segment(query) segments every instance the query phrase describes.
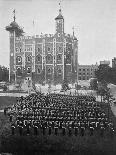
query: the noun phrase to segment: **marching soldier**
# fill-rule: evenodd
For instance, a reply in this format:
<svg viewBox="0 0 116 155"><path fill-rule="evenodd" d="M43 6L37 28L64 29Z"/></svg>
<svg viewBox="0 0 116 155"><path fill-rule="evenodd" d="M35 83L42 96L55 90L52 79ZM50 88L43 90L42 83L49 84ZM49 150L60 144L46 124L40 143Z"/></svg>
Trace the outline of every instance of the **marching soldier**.
<svg viewBox="0 0 116 155"><path fill-rule="evenodd" d="M37 137L38 133L38 126L34 125L34 135L36 135Z"/></svg>
<svg viewBox="0 0 116 155"><path fill-rule="evenodd" d="M16 134L15 133L15 125L13 124L11 125L12 135Z"/></svg>
<svg viewBox="0 0 116 155"><path fill-rule="evenodd" d="M19 126L19 133L21 137L23 133L23 126L19 125L18 128Z"/></svg>

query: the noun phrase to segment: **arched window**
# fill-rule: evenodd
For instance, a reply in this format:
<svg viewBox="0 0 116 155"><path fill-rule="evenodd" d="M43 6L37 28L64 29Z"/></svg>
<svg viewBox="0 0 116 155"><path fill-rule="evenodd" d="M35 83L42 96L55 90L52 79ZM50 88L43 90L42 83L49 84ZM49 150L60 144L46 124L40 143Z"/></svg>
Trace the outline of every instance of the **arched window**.
<svg viewBox="0 0 116 155"><path fill-rule="evenodd" d="M59 46L59 52L60 52L62 48Z"/></svg>
<svg viewBox="0 0 116 155"><path fill-rule="evenodd" d="M58 37L60 37L60 33L58 33Z"/></svg>
<svg viewBox="0 0 116 155"><path fill-rule="evenodd" d="M38 63L39 62L41 61L41 57L39 55L37 58Z"/></svg>
<svg viewBox="0 0 116 155"><path fill-rule="evenodd" d="M58 72L58 74L62 74L62 71L59 67Z"/></svg>
<svg viewBox="0 0 116 155"><path fill-rule="evenodd" d="M16 52L19 52L19 50L20 49L16 48Z"/></svg>
<svg viewBox="0 0 116 155"><path fill-rule="evenodd" d="M40 48L38 48L38 52L40 52Z"/></svg>
<svg viewBox="0 0 116 155"><path fill-rule="evenodd" d="M62 60L62 55L60 54L57 55L57 60L60 61Z"/></svg>
<svg viewBox="0 0 116 155"><path fill-rule="evenodd" d="M52 58L50 54L48 55L47 56L47 61L50 62Z"/></svg>
<svg viewBox="0 0 116 155"><path fill-rule="evenodd" d="M48 47L48 51L50 51L50 47Z"/></svg>
<svg viewBox="0 0 116 155"><path fill-rule="evenodd" d="M17 75L20 76L22 75L22 72L20 67L18 67L17 70Z"/></svg>
<svg viewBox="0 0 116 155"><path fill-rule="evenodd" d="M37 70L38 75L39 74L41 73L41 69L39 67Z"/></svg>
<svg viewBox="0 0 116 155"><path fill-rule="evenodd" d="M28 56L27 58L27 62L31 62L31 56Z"/></svg>
<svg viewBox="0 0 116 155"><path fill-rule="evenodd" d="M30 74L31 72L31 68L29 66L27 69L27 73Z"/></svg>
<svg viewBox="0 0 116 155"><path fill-rule="evenodd" d="M17 59L18 63L20 63L22 59L21 60L21 56L18 56Z"/></svg>
<svg viewBox="0 0 116 155"><path fill-rule="evenodd" d="M50 73L51 75L51 69L49 67L47 71L49 75Z"/></svg>

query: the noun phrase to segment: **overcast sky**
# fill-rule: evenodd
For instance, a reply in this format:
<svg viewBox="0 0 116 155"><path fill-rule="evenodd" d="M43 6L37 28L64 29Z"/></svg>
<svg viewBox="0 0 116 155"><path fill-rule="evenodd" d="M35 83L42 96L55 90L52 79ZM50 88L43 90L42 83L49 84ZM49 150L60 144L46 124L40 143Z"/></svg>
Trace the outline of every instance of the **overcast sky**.
<svg viewBox="0 0 116 155"><path fill-rule="evenodd" d="M64 17L65 23L65 33L69 33L72 34L72 27L75 26L75 34L79 41L79 51L78 49L79 57L79 64L94 64L102 60L110 60L114 57L116 57L116 0L62 0L62 13ZM24 27L24 31L25 31L27 35L31 35L35 33L37 34L44 33L42 34L50 33L54 34L55 30L55 22L54 18L58 15L59 5L59 0L0 0L0 65L8 66L9 62L9 35L7 31L5 31L5 26L9 25L13 18L13 10L16 9L16 21L20 26ZM33 19L35 23L35 27L33 30Z"/></svg>

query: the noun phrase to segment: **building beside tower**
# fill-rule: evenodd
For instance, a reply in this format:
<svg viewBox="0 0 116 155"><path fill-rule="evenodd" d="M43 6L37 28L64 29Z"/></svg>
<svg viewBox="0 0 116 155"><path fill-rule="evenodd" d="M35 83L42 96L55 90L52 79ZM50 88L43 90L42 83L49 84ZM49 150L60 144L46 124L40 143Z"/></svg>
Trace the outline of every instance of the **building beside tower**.
<svg viewBox="0 0 116 155"><path fill-rule="evenodd" d="M97 63L94 65L78 65L78 80L88 80L92 78L93 78L97 77L95 75L95 71L99 70L98 69L98 64Z"/></svg>
<svg viewBox="0 0 116 155"><path fill-rule="evenodd" d="M55 31L56 29L55 34L50 34L30 36L24 36L23 33L23 29L19 27L15 20L15 14L14 16L14 20L10 25L6 27L6 30L9 31L10 37L10 55L9 62L10 60L9 67L9 81L12 82L17 82L21 81L22 82L27 79L31 80L38 83L55 83L53 84L61 83L65 78L70 83L72 83L77 82L78 78L78 41L74 34L70 35L71 34L65 34L64 29L64 18L62 14L61 9L59 9L59 14L55 19L55 26L56 24Z"/></svg>
<svg viewBox="0 0 116 155"><path fill-rule="evenodd" d="M116 58L115 56L112 60L112 68L116 68Z"/></svg>

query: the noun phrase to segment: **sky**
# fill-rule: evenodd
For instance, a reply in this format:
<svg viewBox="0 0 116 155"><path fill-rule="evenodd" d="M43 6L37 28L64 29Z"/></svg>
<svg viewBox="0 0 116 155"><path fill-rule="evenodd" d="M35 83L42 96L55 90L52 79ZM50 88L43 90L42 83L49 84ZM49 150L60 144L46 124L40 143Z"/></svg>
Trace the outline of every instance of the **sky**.
<svg viewBox="0 0 116 155"><path fill-rule="evenodd" d="M93 64L98 63L103 60L109 60L111 61L113 57L116 57L116 0L61 0L62 13L64 17L64 32L70 34L74 33L72 29L74 25L75 31L75 35L78 39L78 52L79 58L78 63L84 65L89 65ZM25 35L32 35L34 34L38 35L42 33L45 34L55 34L55 18L58 14L60 0L0 0L0 65L9 66L9 52L10 48L9 41L9 33L5 30L5 26L8 26L13 20L13 10L16 9L16 22L22 27L24 27ZM33 19L34 21L34 28L33 25Z"/></svg>

